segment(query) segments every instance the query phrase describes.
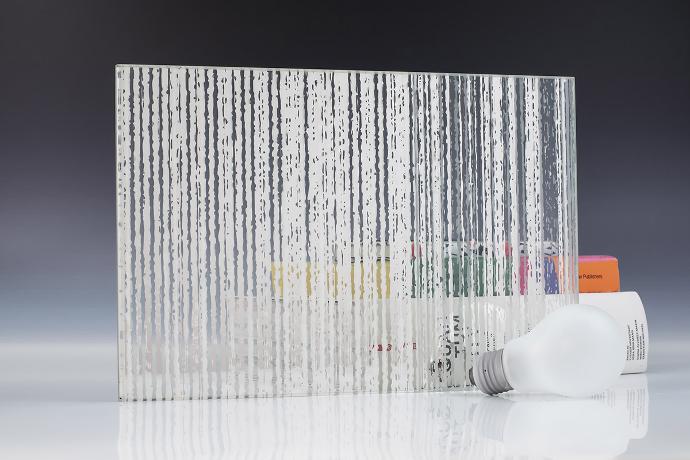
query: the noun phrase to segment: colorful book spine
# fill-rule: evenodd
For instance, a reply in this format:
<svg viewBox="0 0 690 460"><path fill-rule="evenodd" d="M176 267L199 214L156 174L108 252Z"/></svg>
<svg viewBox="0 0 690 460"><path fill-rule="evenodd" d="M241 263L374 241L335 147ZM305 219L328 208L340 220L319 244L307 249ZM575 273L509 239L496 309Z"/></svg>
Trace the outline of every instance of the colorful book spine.
<svg viewBox="0 0 690 460"><path fill-rule="evenodd" d="M388 246L380 245L378 260L364 263L359 253L352 253L352 266L339 269L335 266L317 268L308 263L304 266L289 269L279 262L274 263L272 270L272 284L276 297L283 298L283 284L286 279L299 280L304 284L305 293L309 298L316 293L311 279L326 277L327 292L331 296L338 296L340 285L349 285L354 299L366 297L364 285L374 285L374 292L369 291L376 298L388 298L390 294L390 273L389 250ZM510 278L513 271L511 258L495 258L488 254L481 254L482 248L461 247L455 243L448 243L443 258L443 275L445 295L449 297L513 295ZM618 261L615 257L598 255L579 256L579 293L620 292ZM564 291L560 281L558 256L551 255L545 247L544 266L536 269L540 272L545 294L557 294ZM412 245L410 262L416 275L412 279L412 297L426 297L430 292L425 288L431 267L427 267L419 249L415 256L415 245ZM521 248L519 259L518 282L520 294L527 294L531 267ZM339 276L349 276L350 283L339 283ZM508 255L511 248L506 247Z"/></svg>
<svg viewBox="0 0 690 460"><path fill-rule="evenodd" d="M615 257L604 255L588 255L579 257L579 293L595 293L616 292L620 292L620 279L618 261Z"/></svg>
<svg viewBox="0 0 690 460"><path fill-rule="evenodd" d="M338 298L343 285L350 287L352 299L363 299L369 296L380 299L390 297L390 260L383 258L376 261L366 263L353 261L351 265L340 268L334 265L317 267L309 263L294 268L278 262L272 265L271 281L275 298L284 299L286 281L293 285L292 291L299 292L309 298L317 294L318 286L325 286L324 293L331 298ZM448 297L487 296L499 296L512 295L512 259L499 259L489 256L450 255L443 258L442 274L444 295ZM430 279L433 275L421 257L410 260L415 275L411 280L412 285L411 298L424 298L433 294ZM557 258L553 256L545 256L543 263L542 272L545 294L557 294L561 291L557 269ZM526 256L519 256L518 286L521 294L527 293L530 268ZM344 283L342 277L348 277L350 282Z"/></svg>

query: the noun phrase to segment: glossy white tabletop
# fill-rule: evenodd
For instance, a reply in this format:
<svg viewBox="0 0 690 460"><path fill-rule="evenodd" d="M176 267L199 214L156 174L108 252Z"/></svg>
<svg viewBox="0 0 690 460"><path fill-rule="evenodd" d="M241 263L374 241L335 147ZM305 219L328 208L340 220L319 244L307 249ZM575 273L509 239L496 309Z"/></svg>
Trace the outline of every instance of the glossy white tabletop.
<svg viewBox="0 0 690 460"><path fill-rule="evenodd" d="M690 342L669 341L652 344L650 372L621 377L615 387L591 399L578 400L539 395L506 394L501 397L488 397L476 392L352 395L258 399L133 403L116 402L114 344L0 344L0 459L59 458L71 459L240 458L355 458L428 459L535 458L690 458Z"/></svg>

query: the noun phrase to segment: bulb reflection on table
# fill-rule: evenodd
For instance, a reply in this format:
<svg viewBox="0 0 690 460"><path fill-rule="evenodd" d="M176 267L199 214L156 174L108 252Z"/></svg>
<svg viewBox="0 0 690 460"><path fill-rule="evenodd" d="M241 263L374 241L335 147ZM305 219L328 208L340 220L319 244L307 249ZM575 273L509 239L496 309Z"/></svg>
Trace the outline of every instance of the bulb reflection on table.
<svg viewBox="0 0 690 460"><path fill-rule="evenodd" d="M542 395L507 394L501 397L491 397L472 392L346 395L292 398L124 403L119 406L120 421L118 449L121 459L218 457L247 458L498 458L519 455L529 458L608 458L624 453L631 439L644 437L647 431L648 403L646 374L622 376L614 387L592 398L572 399Z"/></svg>

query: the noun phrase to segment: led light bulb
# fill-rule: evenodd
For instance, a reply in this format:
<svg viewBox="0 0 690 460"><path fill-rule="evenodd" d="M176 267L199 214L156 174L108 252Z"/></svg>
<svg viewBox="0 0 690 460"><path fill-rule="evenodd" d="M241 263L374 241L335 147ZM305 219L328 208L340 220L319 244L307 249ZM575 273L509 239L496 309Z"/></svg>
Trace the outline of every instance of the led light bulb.
<svg viewBox="0 0 690 460"><path fill-rule="evenodd" d="M546 316L531 332L510 342L502 349L481 354L470 371L470 380L483 392L491 395L514 389L521 392L552 393L575 397L591 395L610 386L620 374L625 364L626 346L623 328L607 313L596 307L585 305L568 305Z"/></svg>

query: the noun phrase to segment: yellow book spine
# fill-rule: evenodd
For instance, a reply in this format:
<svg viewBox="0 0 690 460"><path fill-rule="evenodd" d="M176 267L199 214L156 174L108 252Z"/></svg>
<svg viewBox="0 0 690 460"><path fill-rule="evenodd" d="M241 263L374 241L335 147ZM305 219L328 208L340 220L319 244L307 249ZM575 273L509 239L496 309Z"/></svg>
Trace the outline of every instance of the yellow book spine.
<svg viewBox="0 0 690 460"><path fill-rule="evenodd" d="M288 279L295 293L305 292L309 298L315 295L316 287L324 283L330 299L338 299L342 285L338 267L334 265L317 267L310 263L300 264L301 268L297 267L289 267L286 263L272 263L271 272L271 281L274 297L281 300L285 298L285 286ZM349 284L353 300L369 298L384 299L390 298L390 261L378 261L371 264L371 269L367 271L364 262L360 262L358 268L353 262L349 269ZM367 272L373 274L373 279L365 279ZM374 290L368 288L373 284Z"/></svg>

